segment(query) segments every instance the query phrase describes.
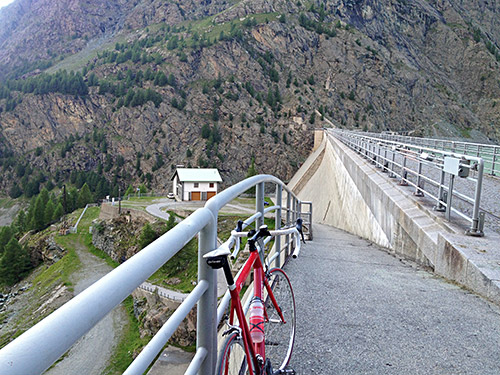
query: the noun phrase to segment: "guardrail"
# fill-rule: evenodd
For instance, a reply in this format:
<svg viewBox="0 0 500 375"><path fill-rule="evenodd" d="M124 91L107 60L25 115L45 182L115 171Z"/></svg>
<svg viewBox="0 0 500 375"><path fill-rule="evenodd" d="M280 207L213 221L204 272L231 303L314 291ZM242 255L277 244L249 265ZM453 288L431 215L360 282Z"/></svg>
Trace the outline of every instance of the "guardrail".
<svg viewBox="0 0 500 375"><path fill-rule="evenodd" d="M328 131L348 146L366 158L394 178L399 178L399 185L409 185L415 188L414 195L419 196L425 195L436 202L434 209L438 211L444 211L446 219L450 222L452 212L469 222L471 227L465 233L474 236L483 236L484 220L484 212L480 212L480 204L484 166L484 162L482 158L398 142L353 132L336 129ZM465 186L460 192L455 185L458 180L463 186L466 182L471 186ZM452 198L457 198L460 202L455 202ZM478 176L473 178L472 173ZM471 189L474 193L470 194Z"/></svg>
<svg viewBox="0 0 500 375"><path fill-rule="evenodd" d="M310 204L300 201L278 178L268 175L259 175L247 179L221 192L168 232L75 297L39 323L0 350L0 375L12 375L41 374L63 355L68 349L190 241L194 236L199 235L198 267L198 284L169 319L131 364L124 374L142 374L153 361L191 309L197 304L197 348L195 356L186 373L191 374L212 375L216 365L217 334L216 329L222 315L217 309L217 290L215 270L211 269L202 258L204 254L217 247L217 217L221 208L250 188L256 186L256 212L248 222L255 222L256 228L264 223L264 191L265 183L275 184L276 190L276 206L272 207L276 214L277 229L281 227L282 218L286 216L286 223L294 223L301 213L300 209L302 204ZM279 255L274 258L277 265L283 263L282 252L286 255L291 254L292 241L288 238L282 246L278 237L275 242L275 248ZM312 226L309 221L308 228L312 233Z"/></svg>
<svg viewBox="0 0 500 375"><path fill-rule="evenodd" d="M412 144L439 150L471 156L479 157L484 160L485 168L485 172L491 175L500 175L500 146L492 144L484 144L450 140L404 136L396 134L378 133L363 133L365 135L382 139L405 143L406 144Z"/></svg>
<svg viewBox="0 0 500 375"><path fill-rule="evenodd" d="M175 295L166 291L162 290L162 288L152 284L146 283L142 283L138 288L151 293L156 293L161 297L163 297L173 301L179 301L181 302L185 300L187 296Z"/></svg>
<svg viewBox="0 0 500 375"><path fill-rule="evenodd" d="M76 226L71 226L69 229L70 233L77 233L78 227L78 226L88 207L95 207L98 205L95 203L91 204L87 204L84 208L75 225Z"/></svg>

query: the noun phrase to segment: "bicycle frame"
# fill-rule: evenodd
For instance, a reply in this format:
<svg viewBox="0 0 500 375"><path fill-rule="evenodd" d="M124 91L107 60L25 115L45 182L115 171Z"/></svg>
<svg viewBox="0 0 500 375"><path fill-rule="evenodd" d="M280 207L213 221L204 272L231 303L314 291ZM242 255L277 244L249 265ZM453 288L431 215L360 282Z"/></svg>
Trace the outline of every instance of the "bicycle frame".
<svg viewBox="0 0 500 375"><path fill-rule="evenodd" d="M252 374L260 375L263 364L258 364L257 355L260 355L263 360L265 359L265 339L260 343L253 343L247 321L244 313L239 294L244 283L253 268L254 272L254 296L259 297L262 301L263 290L260 286L264 284L268 294L274 306L279 313L280 317L285 324L286 322L274 296L264 271L262 262L258 251L251 252L249 258L244 265L240 274L234 284L233 289L230 289L231 301L229 321L230 326L234 324L235 313L238 320L241 331L245 352L248 359L249 373ZM264 320L268 319L266 310L264 308ZM256 371L254 372L254 366Z"/></svg>

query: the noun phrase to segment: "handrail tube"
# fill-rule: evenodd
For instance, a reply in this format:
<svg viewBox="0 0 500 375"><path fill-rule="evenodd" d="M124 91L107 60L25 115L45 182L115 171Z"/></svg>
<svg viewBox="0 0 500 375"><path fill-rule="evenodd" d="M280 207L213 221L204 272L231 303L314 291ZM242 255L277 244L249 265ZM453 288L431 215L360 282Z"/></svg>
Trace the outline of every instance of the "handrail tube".
<svg viewBox="0 0 500 375"><path fill-rule="evenodd" d="M468 152L474 152L467 146L476 147L476 155L481 152L481 157L486 161L492 164L487 168L490 174L495 175L495 172L500 172L496 168L496 157L500 150L500 146L493 144L486 144L449 140L441 140L441 149L444 150L449 149L453 152L458 149L462 149L464 154ZM369 135L378 139L402 141L416 145L418 144L439 146L435 139L429 138L420 138L408 136L392 135L385 135L371 132L363 134L364 136ZM360 131L353 133L361 135Z"/></svg>
<svg viewBox="0 0 500 375"><path fill-rule="evenodd" d="M269 212L277 210L281 208L279 205L273 205L275 206L271 206L264 209L264 214L268 213Z"/></svg>
<svg viewBox="0 0 500 375"><path fill-rule="evenodd" d="M438 150L428 147L417 147L416 145L408 144L404 146L412 146L417 149L423 151L427 151L440 153L444 155L460 158L464 157L465 159L469 159L474 161L478 161L483 158L475 156L468 155L464 154L460 154L443 150ZM376 142L380 142L380 138L358 135L356 136L367 139L376 140ZM396 145L400 145L402 142L398 142L389 140L384 140L385 143ZM342 131L332 130L333 133L338 133L342 134Z"/></svg>
<svg viewBox="0 0 500 375"><path fill-rule="evenodd" d="M197 373L208 353L207 349L203 347L199 347L196 352L196 353L189 366L185 372L184 375L196 375Z"/></svg>
<svg viewBox="0 0 500 375"><path fill-rule="evenodd" d="M167 321L143 349L122 375L131 375L144 373L157 356L178 327L189 313L202 295L203 295L209 286L208 281L202 280L193 290L186 299L175 311Z"/></svg>
<svg viewBox="0 0 500 375"><path fill-rule="evenodd" d="M0 374L5 375L14 375L39 374L46 370L78 340L137 288L142 283L192 239L212 218L210 211L200 208L164 235L109 273L13 341L0 350Z"/></svg>

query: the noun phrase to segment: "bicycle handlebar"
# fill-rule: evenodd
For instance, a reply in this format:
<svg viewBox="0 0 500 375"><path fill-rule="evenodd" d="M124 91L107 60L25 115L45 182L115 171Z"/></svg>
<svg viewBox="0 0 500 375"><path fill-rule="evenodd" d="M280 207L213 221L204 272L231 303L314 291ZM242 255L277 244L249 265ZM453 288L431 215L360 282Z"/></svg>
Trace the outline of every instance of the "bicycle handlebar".
<svg viewBox="0 0 500 375"><path fill-rule="evenodd" d="M296 239L296 246L292 255L293 258L297 258L301 249L301 236L304 243L305 243L302 231L302 219L298 218L296 226L275 230L268 231L267 226L263 226L257 231L253 230L246 232L241 231L241 226L239 221L236 230L231 231L231 235L229 238L221 247L231 248L235 244L235 249L231 255L231 259L235 259L240 249L240 238L249 237L249 243L251 240L254 244L258 240L268 236L274 237L280 235L294 235Z"/></svg>

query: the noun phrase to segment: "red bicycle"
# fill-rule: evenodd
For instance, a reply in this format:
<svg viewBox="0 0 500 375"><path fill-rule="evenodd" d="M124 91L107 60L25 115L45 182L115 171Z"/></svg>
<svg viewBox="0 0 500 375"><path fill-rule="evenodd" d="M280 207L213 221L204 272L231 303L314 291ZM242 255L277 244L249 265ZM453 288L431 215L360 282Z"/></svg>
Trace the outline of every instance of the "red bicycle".
<svg viewBox="0 0 500 375"><path fill-rule="evenodd" d="M297 257L300 250L300 238L298 234L302 234L302 220L298 219L296 227L288 228L269 232L267 226L261 226L257 232L253 230L247 233L243 232L233 231L231 235L232 239L240 237L248 236L250 255L236 280L232 276L228 258L231 253L227 245L210 252L205 255L208 265L215 269L222 268L229 288L231 300L230 310L227 322L229 329L222 335L227 337L219 354L216 370L216 375L262 375L295 374L294 370L288 367L294 346L296 317L294 293L289 278L281 268L274 268L264 267L264 246L262 241L265 237L288 234L294 234L296 238L295 242L296 246L292 257ZM247 321L240 297L240 292L244 283L253 268L254 274L254 291L249 310L249 317Z"/></svg>

